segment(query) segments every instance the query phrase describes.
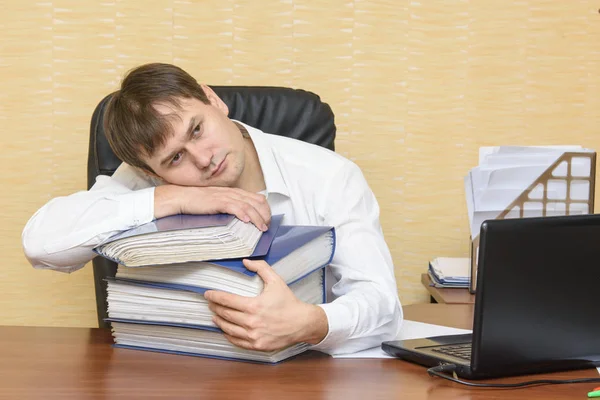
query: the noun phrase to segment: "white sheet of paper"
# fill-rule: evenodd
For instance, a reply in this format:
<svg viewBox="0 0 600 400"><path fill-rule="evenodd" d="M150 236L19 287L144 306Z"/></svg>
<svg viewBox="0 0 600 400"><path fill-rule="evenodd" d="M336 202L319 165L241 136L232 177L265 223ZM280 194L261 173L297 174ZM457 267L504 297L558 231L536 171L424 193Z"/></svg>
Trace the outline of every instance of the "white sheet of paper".
<svg viewBox="0 0 600 400"><path fill-rule="evenodd" d="M435 336L448 335L471 333L473 331L430 324L408 320L404 320L400 333L396 339L399 340L405 340L429 337ZM380 346L350 354L333 355L334 358L394 358L382 350Z"/></svg>
<svg viewBox="0 0 600 400"><path fill-rule="evenodd" d="M430 261L431 266L435 272L441 279L456 278L466 278L469 276L470 266L470 259L467 257L437 257Z"/></svg>
<svg viewBox="0 0 600 400"><path fill-rule="evenodd" d="M498 146L494 147L480 147L479 152L479 165L471 169L465 178L464 182L471 235L474 239L479 235L481 223L486 219L495 219L560 157L567 151L584 154L592 151L579 146ZM568 163L564 161L551 172L556 179L549 179L547 185L538 184L529 195L530 201L525 202L525 217L542 216L544 205L542 201L545 189L549 200L555 200L546 205L547 215L565 215L566 211L564 201L568 192L571 199L585 200L589 198L590 188L587 182L572 182L569 192L566 179ZM590 159L585 157L574 157L571 161L571 175L579 177L588 177L590 173ZM584 214L589 212L586 203L571 203L578 209L569 209L570 214ZM521 208L516 206L503 218L516 218L520 216Z"/></svg>
<svg viewBox="0 0 600 400"><path fill-rule="evenodd" d="M479 152L479 164L484 164L486 157L496 154L509 155L519 155L523 153L529 153L546 154L558 151L565 152L570 151L574 152L584 150L581 145L539 145L537 146L490 146L480 147Z"/></svg>

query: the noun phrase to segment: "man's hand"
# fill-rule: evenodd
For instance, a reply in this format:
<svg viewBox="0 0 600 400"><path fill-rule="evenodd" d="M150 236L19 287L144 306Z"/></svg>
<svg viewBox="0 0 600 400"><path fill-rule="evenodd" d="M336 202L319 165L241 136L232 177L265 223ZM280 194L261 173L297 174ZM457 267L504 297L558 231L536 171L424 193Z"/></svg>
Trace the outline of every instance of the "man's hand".
<svg viewBox="0 0 600 400"><path fill-rule="evenodd" d="M244 264L249 270L256 271L264 282L264 290L258 297L246 297L218 291L207 291L204 296L209 302L209 307L215 314L213 320L217 326L223 330L228 340L235 345L247 349L265 351L279 350L293 344L304 342L317 345L328 333L328 324L325 312L318 306L304 303L298 300L286 284L266 262L258 261L244 260Z"/></svg>
<svg viewBox="0 0 600 400"><path fill-rule="evenodd" d="M155 188L154 201L154 217L159 218L170 215L179 214L212 214L223 213L232 214L242 221L252 222L259 230L266 231L271 219L271 211L265 196L240 189L225 187L192 187L172 185L163 185Z"/></svg>

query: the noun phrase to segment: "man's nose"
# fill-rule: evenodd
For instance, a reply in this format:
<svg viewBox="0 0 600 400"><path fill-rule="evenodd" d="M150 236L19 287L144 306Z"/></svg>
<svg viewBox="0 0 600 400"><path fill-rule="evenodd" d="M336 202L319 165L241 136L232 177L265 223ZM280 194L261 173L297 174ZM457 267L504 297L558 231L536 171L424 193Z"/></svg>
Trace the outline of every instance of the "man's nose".
<svg viewBox="0 0 600 400"><path fill-rule="evenodd" d="M212 152L204 147L198 145L190 144L189 148L187 149L188 153L192 156L194 164L200 169L205 169L211 164L212 160Z"/></svg>

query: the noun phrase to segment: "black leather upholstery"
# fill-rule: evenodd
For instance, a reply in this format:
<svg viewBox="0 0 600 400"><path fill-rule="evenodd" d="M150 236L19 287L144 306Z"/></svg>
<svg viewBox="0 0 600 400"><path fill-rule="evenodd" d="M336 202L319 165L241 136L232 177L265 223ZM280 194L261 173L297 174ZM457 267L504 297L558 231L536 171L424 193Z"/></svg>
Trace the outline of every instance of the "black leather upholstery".
<svg viewBox="0 0 600 400"><path fill-rule="evenodd" d="M229 117L243 122L265 132L294 138L319 145L333 150L336 131L333 112L316 94L298 89L275 87L254 87L212 86L212 88L229 107ZM107 95L96 107L91 120L88 159L88 189L93 185L98 175L112 175L121 162L113 153L104 135L102 120L105 106L111 95ZM116 264L101 257L96 257L93 262L98 321L100 328L109 326L104 320L107 316L106 303L106 286L105 277L114 277L116 272Z"/></svg>

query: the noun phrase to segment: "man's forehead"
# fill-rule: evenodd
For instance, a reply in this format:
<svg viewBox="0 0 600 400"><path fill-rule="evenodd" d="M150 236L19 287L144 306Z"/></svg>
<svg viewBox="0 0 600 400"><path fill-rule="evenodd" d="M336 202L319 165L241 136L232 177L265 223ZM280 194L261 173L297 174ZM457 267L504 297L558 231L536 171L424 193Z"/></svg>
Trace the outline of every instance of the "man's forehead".
<svg viewBox="0 0 600 400"><path fill-rule="evenodd" d="M181 112L181 109L174 104L162 102L158 103L154 103L152 106L158 113L164 116L165 115L177 114Z"/></svg>
<svg viewBox="0 0 600 400"><path fill-rule="evenodd" d="M191 98L183 98L179 97L166 101L159 101L153 104L153 108L159 113L163 115L181 115L192 110L198 106L198 100Z"/></svg>
<svg viewBox="0 0 600 400"><path fill-rule="evenodd" d="M152 105L155 110L160 114L160 116L170 123L171 127L167 136L172 136L176 131L181 129L181 125L186 123L193 111L194 110L191 104L185 99L178 100L171 102L158 102Z"/></svg>

